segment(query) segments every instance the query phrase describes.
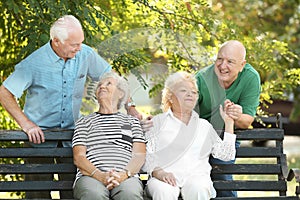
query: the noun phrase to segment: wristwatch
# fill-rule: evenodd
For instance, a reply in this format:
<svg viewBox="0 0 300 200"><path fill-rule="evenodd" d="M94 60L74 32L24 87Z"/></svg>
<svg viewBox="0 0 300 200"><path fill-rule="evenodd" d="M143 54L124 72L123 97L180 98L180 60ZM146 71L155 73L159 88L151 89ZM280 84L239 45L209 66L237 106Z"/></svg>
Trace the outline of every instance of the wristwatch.
<svg viewBox="0 0 300 200"><path fill-rule="evenodd" d="M127 105L129 107L135 107L136 105L134 101L130 101L132 102L128 102Z"/></svg>
<svg viewBox="0 0 300 200"><path fill-rule="evenodd" d="M127 177L129 178L133 176L132 175L130 171L126 169L125 169Z"/></svg>

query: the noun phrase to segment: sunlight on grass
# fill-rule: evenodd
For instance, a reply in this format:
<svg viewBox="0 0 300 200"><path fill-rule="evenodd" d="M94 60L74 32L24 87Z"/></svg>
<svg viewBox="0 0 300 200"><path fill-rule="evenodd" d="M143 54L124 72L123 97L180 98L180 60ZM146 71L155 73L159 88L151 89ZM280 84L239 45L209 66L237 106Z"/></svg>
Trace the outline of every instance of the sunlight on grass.
<svg viewBox="0 0 300 200"><path fill-rule="evenodd" d="M237 180L262 180L260 179L269 180L277 180L277 176L275 175L234 175L234 179ZM251 163L255 163L260 164L258 163L271 164L275 164L277 159L273 158L259 158L251 159L251 160L247 158L239 158L236 160L236 164ZM241 197L254 196L252 197L269 196L279 196L279 192L275 192L253 191L238 191L238 196ZM288 156L288 165L289 169L291 168L300 167L300 157L296 156L292 156L289 158ZM295 180L292 181L287 183L288 187L287 196L294 196L295 194L296 186L298 185Z"/></svg>

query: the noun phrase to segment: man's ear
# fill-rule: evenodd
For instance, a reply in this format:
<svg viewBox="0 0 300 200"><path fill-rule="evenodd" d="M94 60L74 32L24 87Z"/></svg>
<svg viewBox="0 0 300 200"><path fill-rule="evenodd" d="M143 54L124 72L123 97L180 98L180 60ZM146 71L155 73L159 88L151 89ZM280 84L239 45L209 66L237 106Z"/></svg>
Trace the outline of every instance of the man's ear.
<svg viewBox="0 0 300 200"><path fill-rule="evenodd" d="M244 60L243 62L242 60L240 72L242 72L243 69L246 63L246 60Z"/></svg>
<svg viewBox="0 0 300 200"><path fill-rule="evenodd" d="M58 46L59 39L55 38L53 38L52 41L53 45Z"/></svg>

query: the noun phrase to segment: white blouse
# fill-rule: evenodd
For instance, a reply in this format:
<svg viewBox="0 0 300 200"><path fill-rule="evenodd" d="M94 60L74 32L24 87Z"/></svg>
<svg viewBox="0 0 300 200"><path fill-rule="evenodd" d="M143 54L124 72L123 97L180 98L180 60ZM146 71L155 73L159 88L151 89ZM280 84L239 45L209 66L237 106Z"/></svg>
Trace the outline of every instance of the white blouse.
<svg viewBox="0 0 300 200"><path fill-rule="evenodd" d="M210 123L204 119L199 118L199 115L193 110L191 118L187 126L174 116L171 110L167 112L158 115L153 118L153 128L145 134L147 142L147 150L146 161L142 169L150 174L151 174L154 168L159 167L168 172L172 172L176 179L178 187L184 184L186 178L195 174L202 175L210 175L211 167L209 163L209 157L212 153L213 158L214 157L225 161L234 160L236 151L235 146L236 135L225 132L223 141L218 135Z"/></svg>

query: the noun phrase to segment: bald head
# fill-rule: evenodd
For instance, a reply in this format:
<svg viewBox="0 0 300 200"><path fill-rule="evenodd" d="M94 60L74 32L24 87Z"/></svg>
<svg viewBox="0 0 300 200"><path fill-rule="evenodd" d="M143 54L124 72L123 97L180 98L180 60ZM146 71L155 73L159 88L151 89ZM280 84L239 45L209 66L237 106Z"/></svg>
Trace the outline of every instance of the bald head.
<svg viewBox="0 0 300 200"><path fill-rule="evenodd" d="M239 72L243 72L242 71L246 63L245 56L246 58L246 50L243 44L240 42L236 40L231 40L229 41L228 41L223 44L218 52L217 59L215 63L215 69L214 69L219 81L220 85L225 88L228 89L238 76Z"/></svg>
<svg viewBox="0 0 300 200"><path fill-rule="evenodd" d="M240 42L236 40L232 40L228 41L222 44L222 45L219 51L222 51L226 49L226 51L228 51L232 52L232 54L237 56L236 59L241 60L245 60L246 58L246 50L243 44Z"/></svg>

